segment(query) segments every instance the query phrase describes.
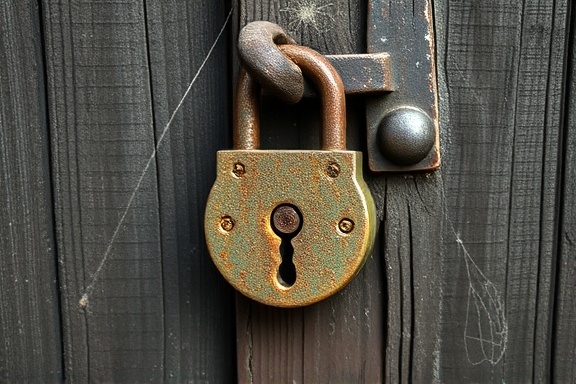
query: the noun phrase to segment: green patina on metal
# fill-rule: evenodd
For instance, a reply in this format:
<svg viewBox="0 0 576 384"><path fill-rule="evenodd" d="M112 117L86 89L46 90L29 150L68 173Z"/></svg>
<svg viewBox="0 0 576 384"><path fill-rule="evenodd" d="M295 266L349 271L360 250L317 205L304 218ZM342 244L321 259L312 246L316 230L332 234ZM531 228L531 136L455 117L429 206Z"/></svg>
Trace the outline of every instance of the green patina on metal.
<svg viewBox="0 0 576 384"><path fill-rule="evenodd" d="M244 295L266 304L284 307L305 306L321 300L343 288L358 272L363 265L372 247L376 228L374 202L361 174L362 153L351 151L298 151L237 150L218 152L217 179L208 198L205 220L206 241L215 264L227 280ZM297 206L303 216L301 229L291 242L294 249L293 260L297 275L294 284L287 288L278 280L278 269L282 261L280 250L281 239L271 227L271 212L282 203ZM352 220L355 226L349 234L340 231L337 224L344 218ZM234 221L234 227L229 232L220 227L223 216L230 216ZM337 163L341 171L337 177L330 177L325 169L332 163ZM242 163L246 172L240 176L233 173L235 163Z"/></svg>

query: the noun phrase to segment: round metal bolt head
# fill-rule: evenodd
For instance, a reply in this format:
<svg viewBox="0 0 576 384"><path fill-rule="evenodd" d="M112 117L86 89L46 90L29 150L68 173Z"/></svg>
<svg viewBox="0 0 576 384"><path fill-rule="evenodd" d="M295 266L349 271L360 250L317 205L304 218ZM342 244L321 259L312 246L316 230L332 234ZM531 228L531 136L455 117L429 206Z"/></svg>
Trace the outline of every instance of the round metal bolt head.
<svg viewBox="0 0 576 384"><path fill-rule="evenodd" d="M339 164L335 163L331 163L327 166L326 171L327 175L332 178L334 178L338 177L340 172L340 168Z"/></svg>
<svg viewBox="0 0 576 384"><path fill-rule="evenodd" d="M344 233L349 233L353 230L354 226L354 222L352 220L348 219L345 218L340 221L338 225L339 230Z"/></svg>
<svg viewBox="0 0 576 384"><path fill-rule="evenodd" d="M238 162L233 165L233 173L236 177L240 177L244 175L246 171L245 168L245 167L242 163Z"/></svg>
<svg viewBox="0 0 576 384"><path fill-rule="evenodd" d="M280 232L286 234L290 234L296 232L300 226L301 220L299 212L292 206L288 205L281 205L274 210L272 220L273 218L273 224L275 229Z"/></svg>
<svg viewBox="0 0 576 384"><path fill-rule="evenodd" d="M231 231L234 227L235 223L233 219L229 216L223 216L221 219L220 224L221 228L225 231L227 232Z"/></svg>
<svg viewBox="0 0 576 384"><path fill-rule="evenodd" d="M435 130L434 123L430 117L424 112L416 108L410 107L404 107L392 111L385 116L381 122L378 131L378 144L380 149L384 156L394 163L400 165L406 165L415 164L427 157L435 142Z"/></svg>

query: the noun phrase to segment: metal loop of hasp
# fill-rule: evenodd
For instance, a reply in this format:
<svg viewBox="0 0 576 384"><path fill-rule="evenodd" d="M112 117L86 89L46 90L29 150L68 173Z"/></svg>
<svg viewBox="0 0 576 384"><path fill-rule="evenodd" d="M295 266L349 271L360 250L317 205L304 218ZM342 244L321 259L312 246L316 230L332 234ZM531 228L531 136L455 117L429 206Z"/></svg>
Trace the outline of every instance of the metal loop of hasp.
<svg viewBox="0 0 576 384"><path fill-rule="evenodd" d="M278 48L303 71L315 84L322 101L322 134L321 149L326 150L346 150L346 115L344 86L339 75L323 55L307 47L295 45L282 45ZM234 108L234 116L233 129L234 135L233 142L234 149L258 149L260 145L259 110L259 87L245 69L241 69L238 78Z"/></svg>
<svg viewBox="0 0 576 384"><path fill-rule="evenodd" d="M297 44L279 25L265 21L255 21L246 25L240 32L238 42L238 52L243 65L253 78L265 89L271 94L290 104L296 103L302 98L304 90L304 81L301 70L282 53L279 46Z"/></svg>

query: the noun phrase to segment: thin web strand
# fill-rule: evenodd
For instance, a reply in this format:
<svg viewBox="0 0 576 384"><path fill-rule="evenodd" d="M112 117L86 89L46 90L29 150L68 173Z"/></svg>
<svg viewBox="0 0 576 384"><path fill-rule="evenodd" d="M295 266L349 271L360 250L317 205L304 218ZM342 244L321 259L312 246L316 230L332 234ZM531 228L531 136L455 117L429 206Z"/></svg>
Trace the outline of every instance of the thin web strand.
<svg viewBox="0 0 576 384"><path fill-rule="evenodd" d="M171 126L172 122L199 76L214 50L228 24L232 14L232 8L226 18L224 23L215 40L179 102L171 115L158 140L147 162L140 175L137 183L132 193L109 242L100 263L91 278L89 283L86 288L79 301L80 307L85 308L88 304L88 299L91 294L106 263L110 255L111 251L126 217L146 175L163 141Z"/></svg>

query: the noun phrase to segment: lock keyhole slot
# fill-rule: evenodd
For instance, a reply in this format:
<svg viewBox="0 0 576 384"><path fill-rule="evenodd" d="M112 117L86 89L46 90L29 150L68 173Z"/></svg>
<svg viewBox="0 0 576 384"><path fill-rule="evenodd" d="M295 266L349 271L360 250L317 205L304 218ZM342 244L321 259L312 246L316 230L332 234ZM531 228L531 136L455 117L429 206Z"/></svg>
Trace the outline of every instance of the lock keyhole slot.
<svg viewBox="0 0 576 384"><path fill-rule="evenodd" d="M300 232L303 222L301 212L296 206L289 204L281 204L275 208L272 214L271 220L273 231L282 239L279 250L282 261L279 267L277 279L280 284L285 287L292 287L296 281L297 275L296 268L293 262L293 257L294 249L291 240Z"/></svg>

